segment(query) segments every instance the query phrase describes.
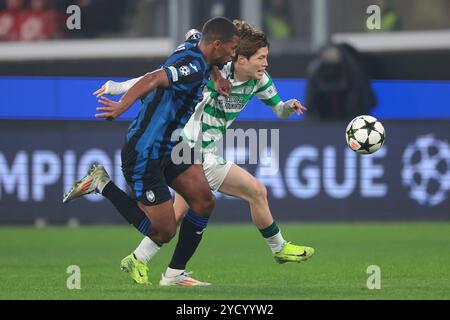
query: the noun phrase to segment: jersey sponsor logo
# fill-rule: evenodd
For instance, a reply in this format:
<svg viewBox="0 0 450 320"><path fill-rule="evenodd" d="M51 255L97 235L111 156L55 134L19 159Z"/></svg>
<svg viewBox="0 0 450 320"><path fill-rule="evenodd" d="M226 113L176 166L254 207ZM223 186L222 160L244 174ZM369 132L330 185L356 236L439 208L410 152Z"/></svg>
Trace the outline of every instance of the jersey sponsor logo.
<svg viewBox="0 0 450 320"><path fill-rule="evenodd" d="M225 97L221 96L218 100L219 105L222 109L229 110L242 110L245 106L244 100L241 97L237 96L231 96Z"/></svg>

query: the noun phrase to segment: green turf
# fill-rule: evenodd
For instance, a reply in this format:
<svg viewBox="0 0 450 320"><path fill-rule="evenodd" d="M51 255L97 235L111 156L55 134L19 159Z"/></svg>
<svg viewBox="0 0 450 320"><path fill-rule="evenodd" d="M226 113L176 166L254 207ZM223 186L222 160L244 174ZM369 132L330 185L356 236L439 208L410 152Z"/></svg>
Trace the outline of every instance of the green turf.
<svg viewBox="0 0 450 320"><path fill-rule="evenodd" d="M285 238L295 243L311 245L316 249L316 255L306 263L277 265L256 228L250 225L210 225L196 254L189 264L189 268L199 279L213 283L211 287L193 288L146 286L139 286L132 283L128 276L119 270L119 261L135 247L141 239L139 233L130 227L110 226L85 227L74 229L55 227L41 229L0 227L0 299L227 299L450 299L450 223L372 224L296 224L280 223ZM150 280L156 284L169 261L174 246L173 242L161 250L150 265ZM66 286L68 275L65 269L70 265L78 265L81 269L81 290L69 290ZM381 269L381 290L368 290L365 283L370 275L366 273L368 265L378 265Z"/></svg>

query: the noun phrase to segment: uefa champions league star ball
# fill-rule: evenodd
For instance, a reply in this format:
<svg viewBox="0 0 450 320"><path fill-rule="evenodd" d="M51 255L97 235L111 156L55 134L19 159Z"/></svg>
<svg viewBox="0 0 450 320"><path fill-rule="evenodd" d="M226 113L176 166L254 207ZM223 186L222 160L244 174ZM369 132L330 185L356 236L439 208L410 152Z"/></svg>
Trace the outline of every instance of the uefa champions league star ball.
<svg viewBox="0 0 450 320"><path fill-rule="evenodd" d="M346 129L345 135L348 146L354 151L359 154L371 154L375 152L381 148L384 143L385 139L385 131L383 125L375 118L371 116L367 115L362 115L353 119L348 125Z"/></svg>

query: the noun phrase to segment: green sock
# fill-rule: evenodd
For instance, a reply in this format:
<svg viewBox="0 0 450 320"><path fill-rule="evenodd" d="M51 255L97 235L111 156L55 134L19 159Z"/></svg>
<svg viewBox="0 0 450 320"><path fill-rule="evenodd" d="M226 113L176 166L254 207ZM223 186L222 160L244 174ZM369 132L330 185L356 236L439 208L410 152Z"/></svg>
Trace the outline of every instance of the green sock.
<svg viewBox="0 0 450 320"><path fill-rule="evenodd" d="M281 232L275 221L269 227L262 229L259 230L266 241L272 252L273 253L275 253L281 251L284 244L286 242L281 234Z"/></svg>

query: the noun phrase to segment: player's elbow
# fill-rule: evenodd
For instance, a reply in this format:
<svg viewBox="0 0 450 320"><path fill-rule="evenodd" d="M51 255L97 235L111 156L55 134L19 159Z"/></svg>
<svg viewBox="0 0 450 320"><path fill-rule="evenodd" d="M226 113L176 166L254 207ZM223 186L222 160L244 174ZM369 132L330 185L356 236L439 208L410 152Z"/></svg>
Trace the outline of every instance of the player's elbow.
<svg viewBox="0 0 450 320"><path fill-rule="evenodd" d="M149 88L167 88L169 85L169 83L166 72L162 69L159 69L152 72L145 74L144 78Z"/></svg>
<svg viewBox="0 0 450 320"><path fill-rule="evenodd" d="M150 89L158 87L158 83L156 78L154 72L149 72L144 75L143 80L145 84L146 87Z"/></svg>

